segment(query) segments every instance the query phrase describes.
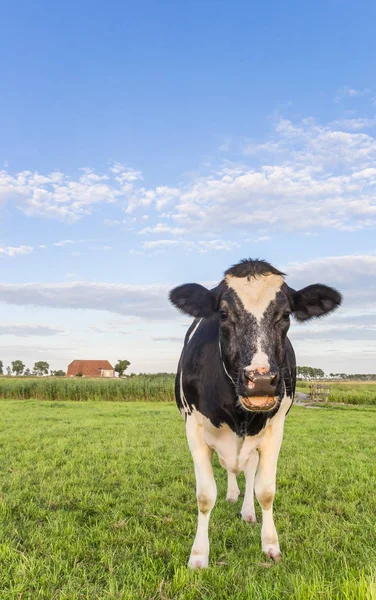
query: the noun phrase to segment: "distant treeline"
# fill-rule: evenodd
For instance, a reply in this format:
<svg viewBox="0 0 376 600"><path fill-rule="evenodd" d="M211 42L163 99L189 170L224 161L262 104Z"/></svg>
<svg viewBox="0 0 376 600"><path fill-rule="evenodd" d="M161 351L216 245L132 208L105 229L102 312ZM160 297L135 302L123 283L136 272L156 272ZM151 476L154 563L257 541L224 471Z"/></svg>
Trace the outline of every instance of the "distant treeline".
<svg viewBox="0 0 376 600"><path fill-rule="evenodd" d="M330 378L342 380L346 380L367 381L376 381L376 374L357 374L335 373L337 374L330 373L329 376Z"/></svg>
<svg viewBox="0 0 376 600"><path fill-rule="evenodd" d="M323 370L319 368L315 368L306 366L297 366L297 378L301 380L325 379L342 380L370 381L376 381L376 374L355 374L337 373L333 373L325 374Z"/></svg>

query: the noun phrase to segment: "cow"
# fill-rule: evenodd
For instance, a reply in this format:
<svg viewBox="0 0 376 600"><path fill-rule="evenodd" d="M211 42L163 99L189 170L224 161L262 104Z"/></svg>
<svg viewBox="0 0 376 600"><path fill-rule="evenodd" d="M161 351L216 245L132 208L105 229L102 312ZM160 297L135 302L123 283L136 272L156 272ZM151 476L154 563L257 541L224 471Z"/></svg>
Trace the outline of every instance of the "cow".
<svg viewBox="0 0 376 600"><path fill-rule="evenodd" d="M323 284L314 284L297 291L287 285L284 274L265 261L245 259L225 271L224 277L216 287L210 290L196 283L188 283L172 289L169 296L173 305L195 319L186 334L175 381L176 402L186 422L186 435L194 465L198 511L198 525L188 564L192 568L208 567L209 555L208 529L210 514L215 504L217 495L212 463L213 450L217 453L221 465L228 473L227 501L236 502L240 494L236 476L244 471L246 485L241 515L246 522L255 523L254 492L261 507L262 517L261 539L263 552L275 561L280 561L281 553L273 517L273 504L276 488L277 463L282 441L285 418L293 402L296 382L296 364L294 350L287 336L292 315L298 322L323 316L336 309L341 303L341 294L336 290Z"/></svg>

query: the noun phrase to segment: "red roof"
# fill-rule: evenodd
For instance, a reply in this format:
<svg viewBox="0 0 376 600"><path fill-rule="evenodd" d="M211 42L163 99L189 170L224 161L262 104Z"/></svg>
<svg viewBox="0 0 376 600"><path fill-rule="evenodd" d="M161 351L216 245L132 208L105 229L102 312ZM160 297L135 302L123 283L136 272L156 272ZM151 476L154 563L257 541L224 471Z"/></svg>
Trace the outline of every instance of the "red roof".
<svg viewBox="0 0 376 600"><path fill-rule="evenodd" d="M113 366L106 360L74 360L68 365L67 376L77 376L78 374L82 374L82 376L91 377L101 377L101 370L114 370Z"/></svg>

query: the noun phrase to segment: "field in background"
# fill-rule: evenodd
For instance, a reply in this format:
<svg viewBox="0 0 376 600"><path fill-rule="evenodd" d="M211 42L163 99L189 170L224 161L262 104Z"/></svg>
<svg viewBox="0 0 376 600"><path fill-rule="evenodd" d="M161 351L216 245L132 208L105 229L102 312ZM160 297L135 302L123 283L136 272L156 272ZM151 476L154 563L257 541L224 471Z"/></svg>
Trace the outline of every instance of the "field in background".
<svg viewBox="0 0 376 600"><path fill-rule="evenodd" d="M330 407L324 410L293 407L288 416L278 470L275 515L283 556L281 563L274 565L262 554L260 547L260 523L250 526L239 517L240 503L233 505L226 503L226 473L214 459L219 498L210 519L211 567L205 572L190 572L186 566L197 523L193 466L185 438L184 423L174 405L164 403L46 402L0 401L0 600L106 600L266 600L374 600L376 596L376 532L375 528L376 500L374 489L376 456L374 439L376 408ZM244 491L244 477L239 476L239 485Z"/></svg>
<svg viewBox="0 0 376 600"><path fill-rule="evenodd" d="M47 377L43 378L5 377L0 378L0 398L27 399L52 400L63 401L69 400L78 401L98 400L111 401L138 401L161 402L174 400L174 376L170 374L155 374L153 375L140 375L127 377L123 379L116 378L112 379L102 378L93 379L76 377L72 378Z"/></svg>
<svg viewBox="0 0 376 600"><path fill-rule="evenodd" d="M342 382L335 382L327 381L323 384L330 387L329 402L334 402L358 405L376 405L376 382L358 382L354 381ZM297 381L297 390L309 394L309 382Z"/></svg>
<svg viewBox="0 0 376 600"><path fill-rule="evenodd" d="M107 401L140 401L161 402L174 400L174 374L146 374L132 376L121 379L60 378L56 377L37 378L15 377L0 377L0 398L53 400L64 401L70 400L77 401L102 400ZM368 405L376 405L376 382L327 382L331 389L329 401L349 404ZM309 382L297 381L297 390L309 393Z"/></svg>

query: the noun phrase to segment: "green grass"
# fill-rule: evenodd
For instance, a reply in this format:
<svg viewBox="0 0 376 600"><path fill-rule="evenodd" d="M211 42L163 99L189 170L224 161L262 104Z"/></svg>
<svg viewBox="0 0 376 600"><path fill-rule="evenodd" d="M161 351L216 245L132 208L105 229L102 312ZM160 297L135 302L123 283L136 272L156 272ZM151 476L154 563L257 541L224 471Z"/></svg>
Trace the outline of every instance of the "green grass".
<svg viewBox="0 0 376 600"><path fill-rule="evenodd" d="M364 384L350 383L348 384L338 384L332 387L328 401L349 404L376 405L376 383Z"/></svg>
<svg viewBox="0 0 376 600"><path fill-rule="evenodd" d="M174 374L154 374L152 375L140 375L128 377L124 379L115 379L99 378L95 379L79 378L66 378L52 377L44 378L4 377L0 378L0 398L27 399L33 399L57 401L85 401L92 400L115 401L174 401Z"/></svg>
<svg viewBox="0 0 376 600"><path fill-rule="evenodd" d="M43 402L0 401L0 600L167 600L281 600L370 600L376 598L375 568L376 562L375 428L376 410L341 407L318 410L294 407L288 416L279 465L275 515L283 556L282 563L273 565L262 555L260 547L260 525L248 525L239 518L240 504L230 506L225 500L226 473L214 462L219 495L210 526L211 552L210 569L191 573L186 566L196 527L195 487L193 469L184 434L184 423L174 405L163 403Z"/></svg>
<svg viewBox="0 0 376 600"><path fill-rule="evenodd" d="M357 382L340 383L336 382L324 382L330 387L329 402L357 405L371 405L376 406L376 382L371 383ZM309 394L309 382L297 381L297 390Z"/></svg>

